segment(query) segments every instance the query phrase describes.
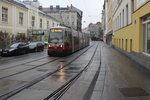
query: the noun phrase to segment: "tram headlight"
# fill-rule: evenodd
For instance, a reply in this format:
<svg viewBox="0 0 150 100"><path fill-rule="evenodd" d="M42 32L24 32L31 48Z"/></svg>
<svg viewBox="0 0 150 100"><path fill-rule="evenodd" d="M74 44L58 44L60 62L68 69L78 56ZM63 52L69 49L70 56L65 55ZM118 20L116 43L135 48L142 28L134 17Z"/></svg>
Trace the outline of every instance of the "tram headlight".
<svg viewBox="0 0 150 100"><path fill-rule="evenodd" d="M60 45L60 47L63 47L63 45Z"/></svg>

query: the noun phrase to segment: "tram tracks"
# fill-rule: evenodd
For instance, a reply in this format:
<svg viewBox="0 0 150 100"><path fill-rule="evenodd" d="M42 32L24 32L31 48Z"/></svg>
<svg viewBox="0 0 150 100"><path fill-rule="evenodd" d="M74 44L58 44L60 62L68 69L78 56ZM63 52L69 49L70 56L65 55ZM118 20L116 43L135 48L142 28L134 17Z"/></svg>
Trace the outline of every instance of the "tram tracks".
<svg viewBox="0 0 150 100"><path fill-rule="evenodd" d="M4 93L0 95L0 99L4 100L10 97L23 90L24 89L25 89L39 82L49 76L57 72L63 68L66 66L67 66L73 62L73 61L77 59L83 54L90 49L93 45L87 48L80 54L77 55L79 56L77 56L72 60L65 65L63 65L65 66L61 68L60 69L58 65L58 69L52 72L47 73L44 75L35 79L34 79L28 83L26 84L22 84L24 85L20 86L13 90L6 93ZM37 67L43 66L44 65L41 65ZM20 71L18 74L21 73ZM12 76L10 75L11 76L6 76L8 77ZM24 70L23 72L25 72Z"/></svg>
<svg viewBox="0 0 150 100"><path fill-rule="evenodd" d="M85 67L76 75L67 82L62 86L48 96L43 100L59 100L64 93L71 87L82 74L86 69L87 71L87 67L90 66L90 65L92 62L98 47L98 44L91 58Z"/></svg>
<svg viewBox="0 0 150 100"><path fill-rule="evenodd" d="M33 62L46 58L48 58L48 56L45 56L38 59L36 59L29 61L27 61L23 63L12 66L7 67L3 68L0 68L0 71L5 70L10 68L14 68L20 66L18 65L22 65Z"/></svg>
<svg viewBox="0 0 150 100"><path fill-rule="evenodd" d="M60 56L59 58L55 58L55 59L49 61L39 65L33 66L30 68L17 72L16 72L12 74L7 73L9 74L8 75L2 76L0 76L0 80L3 79L7 78L8 77L9 77L22 73L33 69L38 68L47 64L51 63L60 59ZM31 61L27 62L14 66L8 67L9 68L0 69L0 72L2 72L8 69L12 69L13 68L21 66L19 65L24 65L32 62L40 60L44 58L47 58L45 57ZM86 50L85 49L85 53L89 48L93 47L92 46L90 47ZM70 57L69 55L68 57ZM63 58L64 58L64 57L63 56Z"/></svg>
<svg viewBox="0 0 150 100"><path fill-rule="evenodd" d="M18 60L29 57L29 55L31 59L32 58L36 58L34 57L41 55L42 53L46 53L44 52L38 52L38 54L34 53L35 54L37 55L30 56L31 54L34 54L32 53L26 54L17 56L9 57L10 58L6 57L1 57L0 60L1 64L6 63L10 62L8 61L13 61Z"/></svg>

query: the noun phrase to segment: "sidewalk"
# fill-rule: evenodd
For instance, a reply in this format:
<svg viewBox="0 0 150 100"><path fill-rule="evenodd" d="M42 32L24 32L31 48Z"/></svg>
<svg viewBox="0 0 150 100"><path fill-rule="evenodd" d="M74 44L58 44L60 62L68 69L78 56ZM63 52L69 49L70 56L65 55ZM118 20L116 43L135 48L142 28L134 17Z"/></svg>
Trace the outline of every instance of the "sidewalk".
<svg viewBox="0 0 150 100"><path fill-rule="evenodd" d="M136 64L127 57L123 55L114 49L107 45L103 43L101 43L101 52L102 58L101 56L102 61L100 73L99 75L91 97L91 100L150 100L150 76L149 76L138 69L137 64Z"/></svg>

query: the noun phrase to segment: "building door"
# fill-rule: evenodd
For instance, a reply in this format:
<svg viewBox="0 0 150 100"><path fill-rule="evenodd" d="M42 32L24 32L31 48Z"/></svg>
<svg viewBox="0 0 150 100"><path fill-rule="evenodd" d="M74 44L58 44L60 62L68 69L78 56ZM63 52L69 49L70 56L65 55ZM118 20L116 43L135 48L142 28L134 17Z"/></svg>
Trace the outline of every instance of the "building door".
<svg viewBox="0 0 150 100"><path fill-rule="evenodd" d="M150 22L148 23L147 24L147 53L149 53L150 55Z"/></svg>
<svg viewBox="0 0 150 100"><path fill-rule="evenodd" d="M150 15L146 16L143 18L143 34L144 32L143 37L143 51L148 54L150 54Z"/></svg>

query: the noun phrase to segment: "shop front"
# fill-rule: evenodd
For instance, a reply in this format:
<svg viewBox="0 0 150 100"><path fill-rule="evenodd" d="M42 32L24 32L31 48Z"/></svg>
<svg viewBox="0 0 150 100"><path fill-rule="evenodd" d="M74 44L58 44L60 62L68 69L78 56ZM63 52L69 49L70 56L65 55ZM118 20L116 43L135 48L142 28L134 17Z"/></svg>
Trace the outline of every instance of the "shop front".
<svg viewBox="0 0 150 100"><path fill-rule="evenodd" d="M33 29L34 30L31 29L29 30L28 31L28 40L31 41L40 41L47 42L48 40L48 31L46 30L39 30L41 29L37 30Z"/></svg>

